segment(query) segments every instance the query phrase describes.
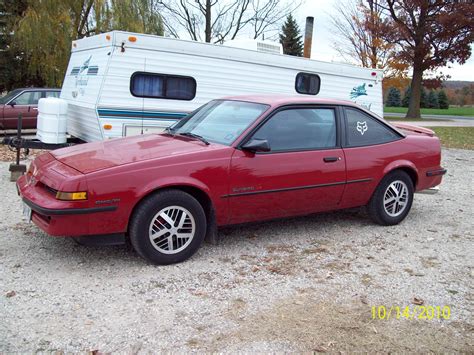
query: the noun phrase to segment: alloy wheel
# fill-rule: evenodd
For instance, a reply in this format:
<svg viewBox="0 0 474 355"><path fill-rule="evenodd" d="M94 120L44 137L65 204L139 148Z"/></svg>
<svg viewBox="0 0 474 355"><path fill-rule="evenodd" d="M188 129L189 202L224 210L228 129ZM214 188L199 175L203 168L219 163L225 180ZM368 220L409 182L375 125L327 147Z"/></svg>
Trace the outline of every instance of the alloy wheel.
<svg viewBox="0 0 474 355"><path fill-rule="evenodd" d="M396 217L402 214L406 208L408 204L409 195L408 190L406 183L400 180L396 180L391 183L387 188L384 194L384 198L383 203L385 211L388 215L392 217Z"/></svg>
<svg viewBox="0 0 474 355"><path fill-rule="evenodd" d="M149 235L150 241L154 248L160 252L166 254L175 254L185 249L193 240L196 230L195 220L191 213L185 208L178 206L169 206L159 211L153 218L149 227Z"/></svg>

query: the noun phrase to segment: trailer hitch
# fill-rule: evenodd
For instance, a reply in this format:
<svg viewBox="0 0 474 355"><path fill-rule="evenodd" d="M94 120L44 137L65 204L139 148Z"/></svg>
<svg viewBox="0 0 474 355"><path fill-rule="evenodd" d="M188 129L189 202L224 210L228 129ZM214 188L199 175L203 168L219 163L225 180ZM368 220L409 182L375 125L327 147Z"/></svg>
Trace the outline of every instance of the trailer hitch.
<svg viewBox="0 0 474 355"><path fill-rule="evenodd" d="M6 145L13 149L27 149L25 150L33 149L52 150L71 146L77 144L72 142L66 143L57 144L45 143L40 141L36 139L28 139L16 137L4 137L1 144Z"/></svg>

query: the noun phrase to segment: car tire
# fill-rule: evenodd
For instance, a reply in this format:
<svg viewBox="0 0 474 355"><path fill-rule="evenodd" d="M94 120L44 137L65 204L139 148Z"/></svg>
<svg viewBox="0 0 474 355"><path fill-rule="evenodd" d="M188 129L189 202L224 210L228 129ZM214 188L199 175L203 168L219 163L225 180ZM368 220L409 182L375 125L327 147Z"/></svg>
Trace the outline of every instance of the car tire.
<svg viewBox="0 0 474 355"><path fill-rule="evenodd" d="M368 213L371 218L375 223L386 226L391 225L395 225L399 223L406 217L410 210L413 202L414 188L412 180L408 174L401 170L397 170L390 173L384 177L377 187L367 207Z"/></svg>
<svg viewBox="0 0 474 355"><path fill-rule="evenodd" d="M143 258L154 264L165 265L181 262L189 258L197 251L204 239L206 232L206 215L201 205L194 197L187 193L179 190L166 190L151 195L141 202L135 211L130 221L129 234L131 244L137 253Z"/></svg>

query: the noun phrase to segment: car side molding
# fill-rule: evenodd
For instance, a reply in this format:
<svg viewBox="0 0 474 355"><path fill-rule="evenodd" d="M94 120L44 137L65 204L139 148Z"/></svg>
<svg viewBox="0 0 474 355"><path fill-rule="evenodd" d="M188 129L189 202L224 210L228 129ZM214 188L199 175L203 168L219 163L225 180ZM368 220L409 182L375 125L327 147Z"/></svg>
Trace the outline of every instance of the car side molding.
<svg viewBox="0 0 474 355"><path fill-rule="evenodd" d="M239 193L229 194L221 196L221 198L237 197L238 196L250 195L270 193L281 192L309 189L325 187L341 185L356 183L360 183L372 181L372 178L366 178L362 179L352 180L330 183L313 185L302 186L268 190L254 191L243 192Z"/></svg>

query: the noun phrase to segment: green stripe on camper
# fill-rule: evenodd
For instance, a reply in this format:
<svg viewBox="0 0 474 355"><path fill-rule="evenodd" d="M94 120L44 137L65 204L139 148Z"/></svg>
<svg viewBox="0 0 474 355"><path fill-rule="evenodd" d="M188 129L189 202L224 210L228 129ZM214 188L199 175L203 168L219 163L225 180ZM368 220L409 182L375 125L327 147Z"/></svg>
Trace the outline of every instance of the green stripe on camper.
<svg viewBox="0 0 474 355"><path fill-rule="evenodd" d="M147 111L119 110L104 109L97 109L100 118L117 119L121 118L128 119L179 119L184 117L189 113L179 112L169 112Z"/></svg>

